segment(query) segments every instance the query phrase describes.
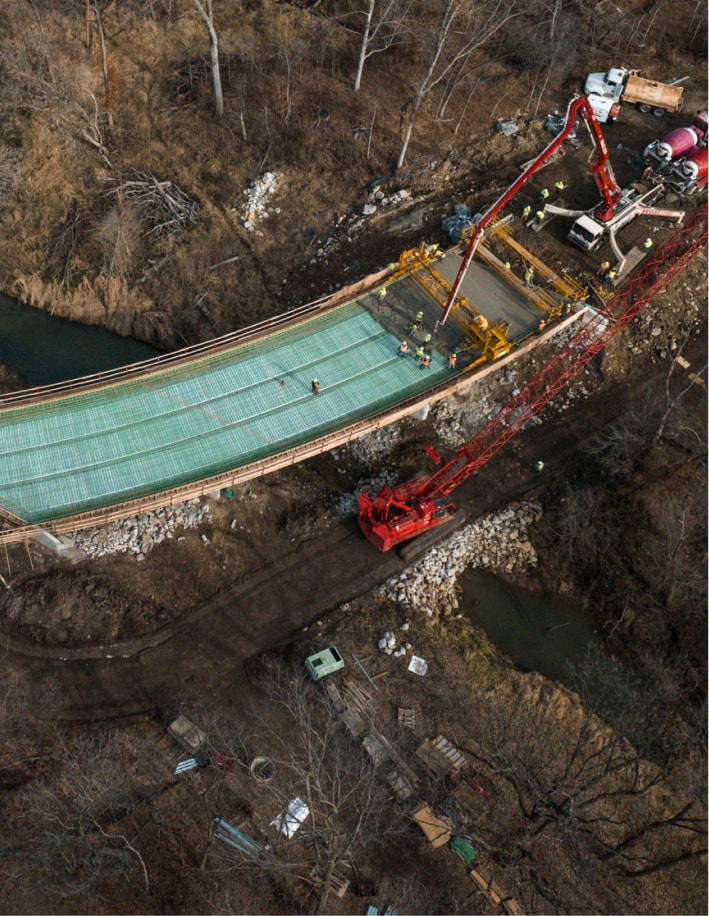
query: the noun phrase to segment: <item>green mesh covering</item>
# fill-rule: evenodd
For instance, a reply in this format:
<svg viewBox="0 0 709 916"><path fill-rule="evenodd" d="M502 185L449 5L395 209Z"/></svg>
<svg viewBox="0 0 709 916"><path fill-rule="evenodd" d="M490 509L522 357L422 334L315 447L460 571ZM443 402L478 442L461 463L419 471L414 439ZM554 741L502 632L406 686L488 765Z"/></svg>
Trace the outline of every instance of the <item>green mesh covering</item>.
<svg viewBox="0 0 709 916"><path fill-rule="evenodd" d="M431 387L450 374L441 355L433 353L430 369L422 370L414 356L398 357L398 340L380 326L361 305L350 303L297 326L227 352L211 355L184 366L155 372L151 376L65 397L50 402L0 410L0 505L30 522L37 523L143 496L235 469L369 417ZM312 379L320 382L320 394L311 394Z"/></svg>

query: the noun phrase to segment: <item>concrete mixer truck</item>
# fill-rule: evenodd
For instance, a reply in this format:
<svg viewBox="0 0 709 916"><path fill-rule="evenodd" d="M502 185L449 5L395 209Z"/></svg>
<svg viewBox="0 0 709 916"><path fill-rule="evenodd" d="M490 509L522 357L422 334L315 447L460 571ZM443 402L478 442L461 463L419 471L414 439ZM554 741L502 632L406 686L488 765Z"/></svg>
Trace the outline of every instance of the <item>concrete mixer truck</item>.
<svg viewBox="0 0 709 916"><path fill-rule="evenodd" d="M699 112L690 126L677 128L668 133L662 140L655 140L645 148L643 155L650 172L656 175L664 172L673 161L686 157L693 152L695 148L706 145L709 128L709 112Z"/></svg>
<svg viewBox="0 0 709 916"><path fill-rule="evenodd" d="M687 156L681 159L673 161L665 174L664 179L666 185L681 194L694 194L706 187L707 183L709 156L709 149L705 146L700 148L696 148Z"/></svg>

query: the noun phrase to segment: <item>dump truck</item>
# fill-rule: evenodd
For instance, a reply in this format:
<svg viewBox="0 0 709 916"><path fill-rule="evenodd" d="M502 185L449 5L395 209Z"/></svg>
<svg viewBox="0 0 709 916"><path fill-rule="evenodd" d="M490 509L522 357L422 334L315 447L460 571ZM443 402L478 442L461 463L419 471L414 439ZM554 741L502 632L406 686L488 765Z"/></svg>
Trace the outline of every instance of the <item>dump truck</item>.
<svg viewBox="0 0 709 916"><path fill-rule="evenodd" d="M641 71L622 68L612 68L606 72L590 73L585 81L584 92L593 108L596 118L602 123L614 121L619 114L621 103L625 102L637 105L643 113L652 113L659 117L668 112L676 112L681 109L682 103L683 87L676 85L659 82L642 77Z"/></svg>

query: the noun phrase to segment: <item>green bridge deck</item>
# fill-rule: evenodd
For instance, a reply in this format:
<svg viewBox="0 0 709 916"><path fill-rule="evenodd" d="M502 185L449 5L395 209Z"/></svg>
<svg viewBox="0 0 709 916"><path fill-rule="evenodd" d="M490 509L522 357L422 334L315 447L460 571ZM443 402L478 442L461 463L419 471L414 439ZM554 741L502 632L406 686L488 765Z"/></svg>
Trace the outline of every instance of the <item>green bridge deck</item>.
<svg viewBox="0 0 709 916"><path fill-rule="evenodd" d="M142 377L42 402L0 410L0 505L31 523L40 523L138 498L232 470L370 417L431 387L450 375L442 355L433 352L430 368L422 370L414 356L398 357L398 339L383 328L361 304L352 302L257 341ZM311 380L319 379L320 394L311 394Z"/></svg>

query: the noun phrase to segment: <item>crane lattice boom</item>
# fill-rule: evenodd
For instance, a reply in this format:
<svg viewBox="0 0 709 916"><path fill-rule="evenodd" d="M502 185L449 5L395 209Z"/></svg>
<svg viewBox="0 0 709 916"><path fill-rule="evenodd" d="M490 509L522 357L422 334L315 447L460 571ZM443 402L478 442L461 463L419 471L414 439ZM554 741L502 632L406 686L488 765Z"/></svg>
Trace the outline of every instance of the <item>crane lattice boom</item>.
<svg viewBox="0 0 709 916"><path fill-rule="evenodd" d="M373 500L367 493L360 494L358 501L359 523L366 536L381 550L387 550L449 519L455 511L449 497L454 489L475 473L546 405L624 328L632 321L653 298L706 246L708 236L706 203L691 221L637 270L603 309L594 314L520 391L499 410L480 431L459 449L450 461L431 475L423 474L397 487L384 487Z"/></svg>

